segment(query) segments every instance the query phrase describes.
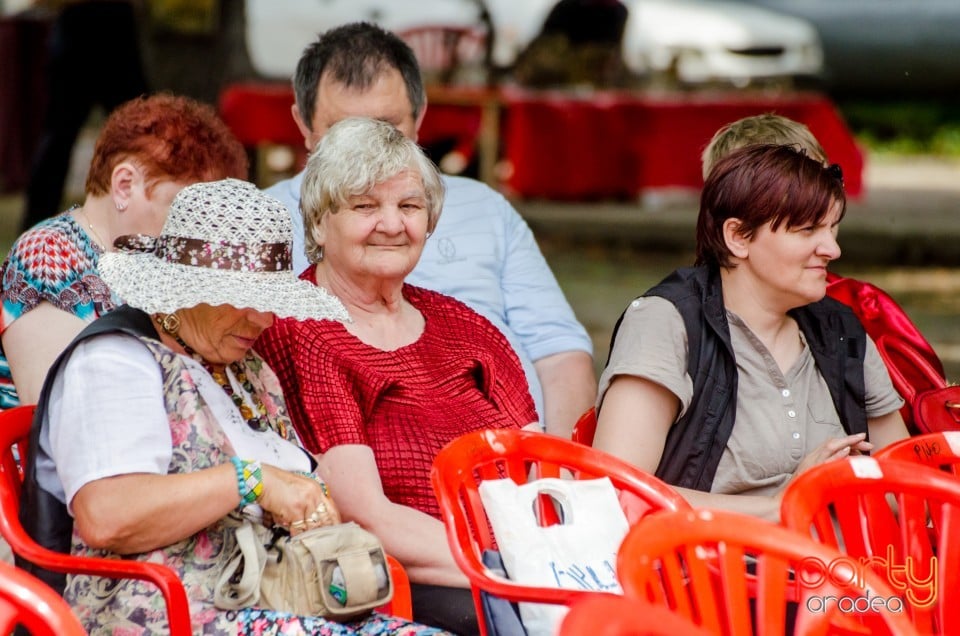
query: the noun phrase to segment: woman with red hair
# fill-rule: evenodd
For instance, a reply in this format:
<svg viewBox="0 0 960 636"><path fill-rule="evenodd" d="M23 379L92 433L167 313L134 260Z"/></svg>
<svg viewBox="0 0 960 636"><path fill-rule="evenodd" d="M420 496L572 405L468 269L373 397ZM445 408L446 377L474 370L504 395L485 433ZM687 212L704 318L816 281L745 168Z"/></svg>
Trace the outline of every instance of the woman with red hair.
<svg viewBox="0 0 960 636"><path fill-rule="evenodd" d="M36 402L44 377L55 358L86 324L121 304L98 274L99 256L112 249L115 237L130 234L158 235L173 197L186 185L231 177L246 179L249 164L245 151L211 107L184 97L161 94L127 101L111 114L98 137L86 182L84 202L55 217L41 222L19 237L3 265L0 326L0 409Z"/></svg>

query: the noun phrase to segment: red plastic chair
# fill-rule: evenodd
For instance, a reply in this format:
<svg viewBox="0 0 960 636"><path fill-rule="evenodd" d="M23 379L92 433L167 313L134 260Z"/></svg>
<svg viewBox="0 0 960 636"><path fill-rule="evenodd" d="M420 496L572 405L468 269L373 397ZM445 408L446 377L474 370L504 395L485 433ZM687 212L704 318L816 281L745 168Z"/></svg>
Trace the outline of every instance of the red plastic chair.
<svg viewBox="0 0 960 636"><path fill-rule="evenodd" d="M952 601L960 584L960 483L950 475L914 463L863 457L854 457L820 465L805 472L792 481L783 495L781 514L785 526L815 537L820 542L862 560L869 559L894 587L902 584L906 611L919 631L928 634L960 634L960 614ZM898 573L904 567L915 576L907 580Z"/></svg>
<svg viewBox="0 0 960 636"><path fill-rule="evenodd" d="M879 450L874 456L878 459L882 459L917 462L939 468L947 472L960 476L960 430L943 432L920 435L894 442Z"/></svg>
<svg viewBox="0 0 960 636"><path fill-rule="evenodd" d="M666 636L710 636L710 632L699 627L687 619L664 608L639 599L619 596L606 595L586 598L575 602L561 624L559 636Z"/></svg>
<svg viewBox="0 0 960 636"><path fill-rule="evenodd" d="M583 413L574 425L571 435L572 440L586 446L592 446L595 435L597 424L596 407L591 407Z"/></svg>
<svg viewBox="0 0 960 636"><path fill-rule="evenodd" d="M892 599L896 593L879 577L869 570L862 573L861 584L845 585L857 572L840 552L793 531L759 519L731 512L700 509L694 511L662 512L651 515L632 528L622 544L618 556L618 573L625 595L666 607L711 633L735 636L766 636L787 634L791 615L795 610L796 618L792 633L798 636L833 633L888 634L917 634L905 615L884 611L864 615L842 612L840 599L862 597ZM751 592L750 580L756 577L756 594ZM823 575L828 566L835 576Z"/></svg>
<svg viewBox="0 0 960 636"><path fill-rule="evenodd" d="M168 610L170 634L192 634L188 601L182 584L173 571L162 565L122 559L90 558L63 554L41 547L23 530L18 517L22 478L22 472L13 454L13 447L17 445L21 459L27 457L27 443L35 406L29 405L0 412L0 533L17 555L43 568L58 572L93 575L111 578L132 578L148 581L156 585L163 594ZM388 561L394 585L394 595L391 602L378 609L383 612L412 620L412 603L409 579L401 564L388 555Z"/></svg>
<svg viewBox="0 0 960 636"><path fill-rule="evenodd" d="M39 566L52 571L117 578L132 578L150 582L157 586L163 595L167 606L170 634L187 635L192 634L188 602L182 584L173 571L162 565L123 559L94 558L69 555L50 550L39 545L25 532L18 519L22 477L20 468L13 454L14 445L18 446L21 459L27 457L27 441L33 418L34 405L27 405L0 412L0 534L10 545L15 554Z"/></svg>
<svg viewBox="0 0 960 636"><path fill-rule="evenodd" d="M16 626L21 625L35 636L86 636L86 632L65 601L55 591L38 579L27 573L4 562L0 562L0 633L11 634Z"/></svg>
<svg viewBox="0 0 960 636"><path fill-rule="evenodd" d="M479 483L485 479L511 478L520 485L537 478L560 477L566 470L576 479L588 479L608 476L623 498L625 494L645 505L646 511L689 509L689 505L678 493L656 478L617 458L562 438L534 432L515 430L486 430L463 435L445 446L435 458L431 476L454 559L470 581L478 617L483 615L480 590L514 602L527 601L567 605L588 595L602 593L568 589L526 586L491 574L482 563L483 551L497 549L478 491ZM625 510L629 521L636 521L636 514ZM481 619L481 632L486 635L486 627Z"/></svg>
<svg viewBox="0 0 960 636"><path fill-rule="evenodd" d="M921 433L955 430L960 431L960 386L950 385L929 361L915 347L899 338L885 335L878 338L876 344L881 357L885 362L894 386L906 402L904 409L909 411L913 428Z"/></svg>
<svg viewBox="0 0 960 636"><path fill-rule="evenodd" d="M411 620L413 619L412 594L408 575L402 565L393 557L387 554L387 562L389 566L394 589L394 593L390 602L376 609L381 613Z"/></svg>

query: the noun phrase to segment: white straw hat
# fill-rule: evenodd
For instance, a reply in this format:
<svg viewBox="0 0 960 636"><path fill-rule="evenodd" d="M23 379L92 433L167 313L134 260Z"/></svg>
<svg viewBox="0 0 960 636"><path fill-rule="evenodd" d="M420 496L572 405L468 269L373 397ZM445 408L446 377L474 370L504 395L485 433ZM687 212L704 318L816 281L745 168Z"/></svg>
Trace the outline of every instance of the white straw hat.
<svg viewBox="0 0 960 636"><path fill-rule="evenodd" d="M149 313L170 313L204 303L215 306L223 304L273 313L280 317L349 320L349 315L339 299L307 281L298 280L291 269L292 227L288 211L282 203L257 189L253 184L235 179L195 184L185 188L175 197L160 236L156 238L139 235L120 237L115 243L116 251L102 254L98 266L100 275L110 288L128 304Z"/></svg>

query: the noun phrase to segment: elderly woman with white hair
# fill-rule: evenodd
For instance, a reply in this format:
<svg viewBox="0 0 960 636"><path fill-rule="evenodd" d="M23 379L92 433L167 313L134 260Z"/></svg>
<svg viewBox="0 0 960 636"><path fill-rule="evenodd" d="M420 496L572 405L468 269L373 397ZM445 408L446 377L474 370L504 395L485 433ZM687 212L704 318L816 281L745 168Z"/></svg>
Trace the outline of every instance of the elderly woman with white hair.
<svg viewBox="0 0 960 636"><path fill-rule="evenodd" d="M478 629L467 581L452 559L429 478L433 460L443 445L466 432L489 428L520 428L538 421L521 365L504 336L490 322L454 298L405 284L439 218L444 193L437 170L416 144L387 122L349 117L330 127L307 162L301 197L308 257L315 264L300 276L342 299L353 320L348 324L326 321L283 319L264 332L256 348L274 368L290 401L291 417L307 448L322 455L320 472L337 495L344 518L356 521L379 536L388 552L399 559L411 577L415 619L468 635Z"/></svg>
<svg viewBox="0 0 960 636"><path fill-rule="evenodd" d="M291 270L291 225L284 206L246 182L230 179L185 187L175 198L159 239L140 235L118 238L118 251L101 255L100 275L128 303L85 329L55 363L40 395L25 503L55 500L73 517L73 553L117 556L167 564L176 571L186 589L195 634L433 634L438 630L377 614L350 624L266 609L247 603L224 610L214 594L238 544L235 517L252 518L292 535L341 520L316 467L316 460L301 445L290 423L277 378L250 347L276 317L347 320L344 305L321 289L296 279ZM130 579L105 585L94 576L68 576L64 595L90 633L169 634L159 590ZM50 518L29 517L40 509L25 506L27 526L50 528Z"/></svg>

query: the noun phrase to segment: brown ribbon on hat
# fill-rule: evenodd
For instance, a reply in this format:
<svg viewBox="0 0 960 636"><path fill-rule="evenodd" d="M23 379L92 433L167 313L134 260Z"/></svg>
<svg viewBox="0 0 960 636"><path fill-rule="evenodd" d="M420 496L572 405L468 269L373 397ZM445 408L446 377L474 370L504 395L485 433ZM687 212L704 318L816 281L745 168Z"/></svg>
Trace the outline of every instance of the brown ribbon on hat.
<svg viewBox="0 0 960 636"><path fill-rule="evenodd" d="M152 253L162 260L168 263L222 270L260 272L283 271L292 269L291 244L285 242L260 244L252 248L243 242L214 241L172 236L151 237L139 234L122 236L115 240L114 247L119 250L129 252Z"/></svg>

